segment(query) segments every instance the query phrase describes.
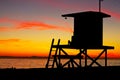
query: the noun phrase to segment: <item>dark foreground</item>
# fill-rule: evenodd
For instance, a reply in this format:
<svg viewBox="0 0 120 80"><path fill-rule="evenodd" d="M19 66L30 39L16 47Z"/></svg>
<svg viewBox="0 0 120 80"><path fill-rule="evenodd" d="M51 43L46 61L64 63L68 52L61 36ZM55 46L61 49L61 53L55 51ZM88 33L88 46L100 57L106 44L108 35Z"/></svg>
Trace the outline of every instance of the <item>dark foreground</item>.
<svg viewBox="0 0 120 80"><path fill-rule="evenodd" d="M103 68L97 67L82 68L68 69L47 69L43 68L37 69L0 69L0 80L120 80L120 67L116 66L112 67L101 67Z"/></svg>

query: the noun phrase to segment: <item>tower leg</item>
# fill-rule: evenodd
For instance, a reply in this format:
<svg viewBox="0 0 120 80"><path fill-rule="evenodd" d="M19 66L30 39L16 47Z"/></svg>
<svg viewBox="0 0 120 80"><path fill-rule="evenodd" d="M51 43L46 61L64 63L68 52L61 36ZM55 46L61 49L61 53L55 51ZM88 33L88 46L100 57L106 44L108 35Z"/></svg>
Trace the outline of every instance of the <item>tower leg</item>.
<svg viewBox="0 0 120 80"><path fill-rule="evenodd" d="M87 49L84 49L85 57L85 67L87 67Z"/></svg>
<svg viewBox="0 0 120 80"><path fill-rule="evenodd" d="M80 49L80 55L83 54L85 55L85 67L87 67L87 57L88 57L87 53L87 49ZM81 58L80 60L80 65L81 63Z"/></svg>
<svg viewBox="0 0 120 80"><path fill-rule="evenodd" d="M105 67L107 67L107 49L105 49Z"/></svg>
<svg viewBox="0 0 120 80"><path fill-rule="evenodd" d="M78 56L80 56L79 61L79 67L82 67L82 62L81 61L82 57L81 59L82 55L82 52L80 48L79 51Z"/></svg>

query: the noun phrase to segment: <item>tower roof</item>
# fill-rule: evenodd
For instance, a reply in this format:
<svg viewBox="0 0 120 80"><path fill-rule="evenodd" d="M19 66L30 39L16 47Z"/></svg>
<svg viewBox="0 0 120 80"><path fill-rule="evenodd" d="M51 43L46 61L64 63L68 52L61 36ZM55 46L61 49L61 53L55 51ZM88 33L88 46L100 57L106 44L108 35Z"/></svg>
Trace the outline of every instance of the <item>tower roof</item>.
<svg viewBox="0 0 120 80"><path fill-rule="evenodd" d="M87 17L94 16L98 17L96 16L104 18L102 17L111 17L111 16L105 13L101 12L89 11L85 11L87 12L80 12L76 13L66 14L62 15L62 17L84 17L84 16L86 17L89 16Z"/></svg>

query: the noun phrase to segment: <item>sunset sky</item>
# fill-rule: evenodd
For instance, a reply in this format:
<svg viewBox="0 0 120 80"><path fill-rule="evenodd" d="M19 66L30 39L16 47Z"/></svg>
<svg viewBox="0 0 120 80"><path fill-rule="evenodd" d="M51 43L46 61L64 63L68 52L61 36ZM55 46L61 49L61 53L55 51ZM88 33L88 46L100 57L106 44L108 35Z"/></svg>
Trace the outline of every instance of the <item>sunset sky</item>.
<svg viewBox="0 0 120 80"><path fill-rule="evenodd" d="M51 43L52 38L55 38L56 42L59 38L61 39L61 43L67 44L68 40L71 40L71 36L73 35L73 19L69 17L66 21L63 17L60 16L63 14L79 12L88 11L98 11L98 0L0 0L0 56L44 56L48 55ZM103 36L103 45L113 46L116 48L113 50L109 50L108 52L109 56L115 57L119 57L120 59L120 7L119 2L120 4L120 0L104 0L102 3L102 12L104 12L111 15L111 17L109 18L104 19ZM94 56L94 53L90 54Z"/></svg>

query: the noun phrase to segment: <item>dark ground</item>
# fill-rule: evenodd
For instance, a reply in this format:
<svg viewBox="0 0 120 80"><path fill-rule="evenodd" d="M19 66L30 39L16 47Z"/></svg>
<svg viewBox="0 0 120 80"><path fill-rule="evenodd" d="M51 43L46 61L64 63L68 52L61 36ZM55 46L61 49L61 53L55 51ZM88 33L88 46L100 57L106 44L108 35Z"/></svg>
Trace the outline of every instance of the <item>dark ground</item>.
<svg viewBox="0 0 120 80"><path fill-rule="evenodd" d="M66 69L68 68L62 69L48 69L42 68L36 69L38 68L30 69L0 69L0 80L120 80L120 66L113 66L111 67L94 67L82 68Z"/></svg>

